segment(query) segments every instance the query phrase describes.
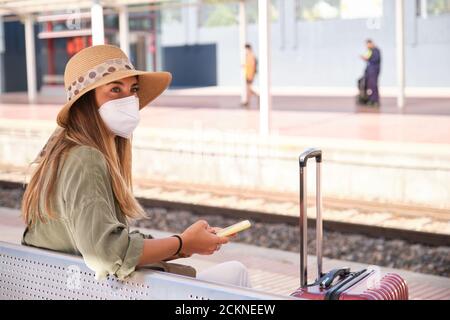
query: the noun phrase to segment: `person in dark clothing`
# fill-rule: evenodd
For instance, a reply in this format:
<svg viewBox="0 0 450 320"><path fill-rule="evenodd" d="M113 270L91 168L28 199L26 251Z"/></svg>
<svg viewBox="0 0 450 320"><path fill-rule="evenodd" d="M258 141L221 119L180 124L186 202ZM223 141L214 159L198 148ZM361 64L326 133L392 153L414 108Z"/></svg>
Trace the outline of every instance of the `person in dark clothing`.
<svg viewBox="0 0 450 320"><path fill-rule="evenodd" d="M380 106L378 87L378 78L380 73L381 59L381 53L379 49L375 45L371 39L366 40L367 50L366 54L361 56L363 60L367 61L367 65L365 71L366 84L367 88L368 100L367 104L373 106Z"/></svg>

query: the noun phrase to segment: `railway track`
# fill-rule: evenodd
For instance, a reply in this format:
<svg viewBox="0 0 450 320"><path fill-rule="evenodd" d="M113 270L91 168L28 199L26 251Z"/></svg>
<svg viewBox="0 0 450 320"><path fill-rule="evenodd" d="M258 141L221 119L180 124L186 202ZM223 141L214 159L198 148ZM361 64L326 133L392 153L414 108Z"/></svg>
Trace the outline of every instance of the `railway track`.
<svg viewBox="0 0 450 320"><path fill-rule="evenodd" d="M218 215L238 219L249 219L260 222L298 225L298 206L296 196L291 194L285 194L261 191L247 191L230 188L224 188L176 183L170 183L163 181L150 181L136 180L135 187L135 194L141 204L147 207L162 207L168 209L184 210L200 215ZM450 212L444 210L402 206L389 206L389 213L385 213L387 208L383 205L358 201L346 201L339 199L324 198L324 205L324 220L323 225L325 230L354 234L360 234L372 237L382 237L388 239L401 239L410 242L438 246L450 246L450 234L447 229L450 225ZM3 176L0 180L0 189L19 189L24 186L17 177L6 181ZM426 227L418 230L414 225L415 220L427 224L435 225L433 231L426 231ZM314 208L308 208L308 225L313 228L316 222L313 216Z"/></svg>

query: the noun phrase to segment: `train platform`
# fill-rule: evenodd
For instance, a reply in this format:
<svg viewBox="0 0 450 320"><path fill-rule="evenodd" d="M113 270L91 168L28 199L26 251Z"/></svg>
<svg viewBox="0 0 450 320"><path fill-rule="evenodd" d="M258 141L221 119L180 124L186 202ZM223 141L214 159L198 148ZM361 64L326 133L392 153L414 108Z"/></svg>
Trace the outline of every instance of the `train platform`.
<svg viewBox="0 0 450 320"><path fill-rule="evenodd" d="M355 103L357 92L356 88L341 88L273 87L271 91L273 100L272 106L274 110L335 112L346 113L376 113L438 115L450 115L450 110L448 106L450 95L450 90L421 90L417 88L413 90L408 90L404 108L400 111L397 106L396 96L397 92L396 88L380 88L381 107L376 109L370 108L358 107ZM222 109L243 109L240 105L240 87L212 86L199 88L170 88L151 104L155 106ZM43 86L37 95L36 104L61 104L65 103L64 87L56 85L51 86ZM13 92L0 94L0 103L28 104L26 92ZM256 99L252 98L250 109L257 109Z"/></svg>
<svg viewBox="0 0 450 320"><path fill-rule="evenodd" d="M259 115L256 108L244 109L239 106L239 99L233 92L211 91L190 90L169 91L155 101L154 105L141 111L142 120L134 135L134 176L140 178L141 187L136 188L140 196L162 201L182 201L194 204L224 206L239 209L285 214L297 216L296 202L298 193L297 156L305 147L315 146L324 150L323 189L325 205L341 203L343 209L324 219L344 221L446 234L450 234L450 159L449 136L450 117L445 114L450 108L448 98L408 98L404 113L396 113L394 98L385 98L379 110L355 107L352 97L311 97L288 94L275 96L272 123L273 134L269 137L258 138ZM39 95L37 104L26 104L26 95L19 93L0 96L0 138L3 144L0 150L0 173L6 181L10 175L8 166L27 168L56 126L55 119L64 98L55 94ZM375 202L381 209L368 210L371 214L355 214L356 202L364 207ZM401 219L391 219L393 207L402 210ZM283 195L281 200L267 201L268 193ZM236 195L245 195L244 199L236 200Z"/></svg>
<svg viewBox="0 0 450 320"><path fill-rule="evenodd" d="M213 255L207 256L194 255L190 258L177 260L177 262L192 265L198 270L202 270L210 266L224 261L235 260L242 262L249 270L251 283L255 289L284 295L288 295L299 286L299 255L295 253L232 242L222 246L221 250ZM437 299L450 300L450 278L421 274L397 269L381 268L381 272L395 272L401 275L408 283L410 292L410 299L418 300ZM0 207L0 241L4 241L19 244L24 229L19 210ZM363 264L324 258L324 269L326 270L337 267L347 266L355 270L365 268ZM149 229L140 229L141 232L148 233L158 238L171 235L170 233ZM314 278L315 268L313 256L308 256L310 282Z"/></svg>
<svg viewBox="0 0 450 320"><path fill-rule="evenodd" d="M450 125L450 98L409 98L403 110L399 111L395 106L395 98L382 98L382 106L378 109L356 106L353 97L313 97L282 95L274 97L271 125L271 133L281 135L348 140L397 142L402 143L422 143L445 144L450 143L448 132ZM258 133L259 115L256 105L248 109L240 107L238 96L220 94L216 95L204 93L199 96L175 91L163 95L154 101L152 106L141 111L141 126L156 128L195 129L200 127L205 130L209 129L247 133ZM65 99L59 95L39 95L35 104L28 104L24 93L12 93L0 95L0 118L6 119L55 121L57 113Z"/></svg>

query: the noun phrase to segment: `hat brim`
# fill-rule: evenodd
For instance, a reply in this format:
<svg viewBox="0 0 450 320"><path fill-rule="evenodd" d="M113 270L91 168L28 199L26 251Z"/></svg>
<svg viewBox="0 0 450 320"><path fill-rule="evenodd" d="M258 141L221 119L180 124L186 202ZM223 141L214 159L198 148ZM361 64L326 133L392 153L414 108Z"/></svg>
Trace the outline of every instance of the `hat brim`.
<svg viewBox="0 0 450 320"><path fill-rule="evenodd" d="M169 72L150 72L135 70L121 70L110 74L83 89L71 100L66 103L59 112L57 116L57 122L60 127L65 127L68 119L69 111L73 104L82 96L89 91L113 81L132 76L138 76L139 88L138 93L140 109L145 107L167 89L171 82L172 76Z"/></svg>

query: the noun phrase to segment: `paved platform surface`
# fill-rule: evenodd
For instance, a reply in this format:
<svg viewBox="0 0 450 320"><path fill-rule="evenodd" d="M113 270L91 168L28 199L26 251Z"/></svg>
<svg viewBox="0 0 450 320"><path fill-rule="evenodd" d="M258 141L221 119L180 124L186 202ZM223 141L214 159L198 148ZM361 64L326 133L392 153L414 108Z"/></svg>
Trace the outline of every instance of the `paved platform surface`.
<svg viewBox="0 0 450 320"><path fill-rule="evenodd" d="M385 92L381 89L381 107L376 109L357 106L355 102L356 90L350 92L346 90L328 90L325 95L320 95L297 88L281 88L273 87L272 92L273 110L310 111L356 113L376 113L409 114L450 115L450 93L441 93L434 97L419 95L406 97L404 107L400 110L397 106L397 100L393 92ZM240 100L240 87L224 87L215 86L211 87L178 89L168 89L151 104L158 106L185 107L192 108L235 109L241 109ZM38 93L36 102L40 104L61 104L65 103L64 87L60 86L46 86ZM0 103L14 103L27 104L28 100L25 92L16 92L0 94ZM257 109L257 99L253 97L250 104L250 109Z"/></svg>
<svg viewBox="0 0 450 320"><path fill-rule="evenodd" d="M246 265L249 270L252 286L256 289L284 295L288 295L299 286L299 255L291 252L264 248L251 245L236 243L230 243L223 246L220 251L210 256L195 255L190 258L177 260L177 262L192 265L198 270L202 270L217 263L236 259ZM427 275L396 269L381 268L382 272L395 272L401 275L408 282L410 293L410 299L439 299L450 300L450 278ZM18 210L0 207L0 240L19 244L24 227ZM324 267L325 271L336 267L348 266L355 270L365 268L364 264L328 259L324 258ZM143 233L148 233L158 238L170 235L170 233L149 229L140 229ZM314 277L314 257L310 256L308 262L309 266L310 282Z"/></svg>
<svg viewBox="0 0 450 320"><path fill-rule="evenodd" d="M418 143L450 143L450 98L408 98L403 110L399 111L395 104L395 98L382 98L382 107L378 109L356 106L352 97L311 97L285 96L274 96L271 128L272 132L282 135L307 137ZM152 108L146 108L141 111L141 126L187 129L199 128L224 130L238 132L258 132L259 114L255 102L249 110L239 106L239 97L231 95L207 94L200 90L198 94L166 93L153 102ZM0 95L0 118L11 119L55 120L57 112L64 102L64 95L38 95L36 104L28 104L25 93L12 93Z"/></svg>

